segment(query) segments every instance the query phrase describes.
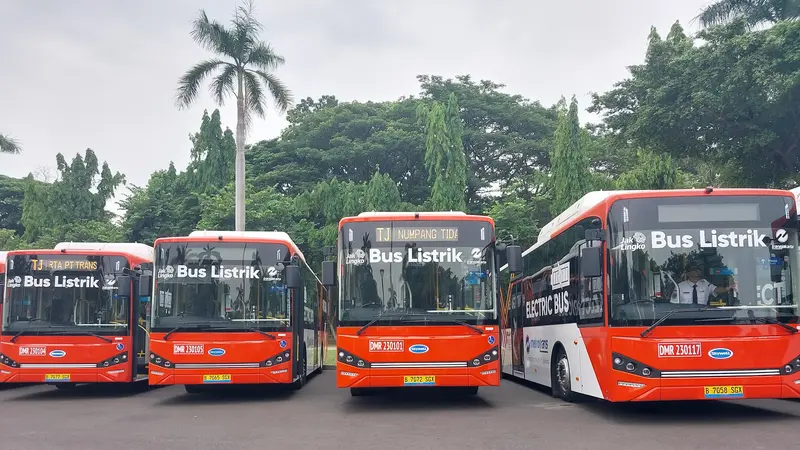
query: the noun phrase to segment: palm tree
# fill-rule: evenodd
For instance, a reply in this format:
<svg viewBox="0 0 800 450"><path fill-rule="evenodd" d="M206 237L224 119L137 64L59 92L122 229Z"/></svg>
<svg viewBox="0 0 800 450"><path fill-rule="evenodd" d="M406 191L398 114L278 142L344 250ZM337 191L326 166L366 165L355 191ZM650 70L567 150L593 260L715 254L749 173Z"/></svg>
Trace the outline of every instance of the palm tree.
<svg viewBox="0 0 800 450"><path fill-rule="evenodd" d="M16 154L21 152L21 148L18 142L14 139L9 136L0 133L0 153L9 153Z"/></svg>
<svg viewBox="0 0 800 450"><path fill-rule="evenodd" d="M701 26L706 28L731 22L735 20L744 20L751 28L763 23L775 23L779 21L797 19L800 15L800 0L720 0L705 8L695 19L700 21Z"/></svg>
<svg viewBox="0 0 800 450"><path fill-rule="evenodd" d="M200 83L213 72L217 73L209 88L218 105L222 106L227 96L232 94L236 98L237 108L235 183L235 227L237 231L245 229L245 136L251 124L252 113L264 118L267 98L266 87L280 112L285 112L292 103L292 95L289 89L271 72L285 62L284 58L276 54L270 45L258 39L261 25L253 16L254 7L251 0L246 5L238 7L229 29L218 22L209 19L203 9L193 24L192 37L201 46L217 54L217 57L199 63L186 72L180 79L176 101L179 108L186 108L196 99Z"/></svg>

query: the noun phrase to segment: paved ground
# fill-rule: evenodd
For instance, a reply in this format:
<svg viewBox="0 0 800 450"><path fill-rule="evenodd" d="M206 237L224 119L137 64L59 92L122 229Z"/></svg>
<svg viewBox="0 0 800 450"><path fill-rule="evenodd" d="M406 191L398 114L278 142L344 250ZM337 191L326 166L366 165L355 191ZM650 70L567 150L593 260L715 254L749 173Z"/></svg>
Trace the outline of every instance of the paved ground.
<svg viewBox="0 0 800 450"><path fill-rule="evenodd" d="M576 405L564 404L541 391L506 380L500 388L483 390L477 397L459 399L406 394L384 397L351 398L348 391L335 389L333 373L328 371L312 379L301 392L228 393L213 395L189 395L179 386L156 389L117 389L80 388L70 392L43 385L0 390L0 448L24 450L55 449L92 449L121 450L153 448L166 450L237 449L376 449L380 450L471 449L536 449L538 445L556 449L619 449L623 448L724 450L790 448L800 435L800 402L773 401L677 403L657 405L615 405L593 402Z"/></svg>

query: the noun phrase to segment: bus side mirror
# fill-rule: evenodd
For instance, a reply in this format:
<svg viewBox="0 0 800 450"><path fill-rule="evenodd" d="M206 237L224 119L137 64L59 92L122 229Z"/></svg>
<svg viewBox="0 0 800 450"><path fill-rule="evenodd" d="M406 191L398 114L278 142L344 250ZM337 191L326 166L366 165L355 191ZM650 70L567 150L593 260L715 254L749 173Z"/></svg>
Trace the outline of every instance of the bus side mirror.
<svg viewBox="0 0 800 450"><path fill-rule="evenodd" d="M522 251L521 246L517 245L508 245L506 248L506 259L509 273L514 274L518 274L522 272Z"/></svg>
<svg viewBox="0 0 800 450"><path fill-rule="evenodd" d="M144 272L139 278L139 287L138 285L139 296L148 297L152 297L152 272L148 271L144 271Z"/></svg>
<svg viewBox="0 0 800 450"><path fill-rule="evenodd" d="M322 282L323 286L328 287L335 286L336 282L336 261L322 261Z"/></svg>
<svg viewBox="0 0 800 450"><path fill-rule="evenodd" d="M300 266L296 265L289 265L284 268L286 286L290 289L296 289L301 287L302 285L300 270Z"/></svg>
<svg viewBox="0 0 800 450"><path fill-rule="evenodd" d="M584 278L596 278L602 276L602 247L586 247L581 250L581 261L580 259L581 275Z"/></svg>
<svg viewBox="0 0 800 450"><path fill-rule="evenodd" d="M121 275L116 277L117 295L119 297L124 297L129 298L131 295L131 280L130 276L125 275Z"/></svg>

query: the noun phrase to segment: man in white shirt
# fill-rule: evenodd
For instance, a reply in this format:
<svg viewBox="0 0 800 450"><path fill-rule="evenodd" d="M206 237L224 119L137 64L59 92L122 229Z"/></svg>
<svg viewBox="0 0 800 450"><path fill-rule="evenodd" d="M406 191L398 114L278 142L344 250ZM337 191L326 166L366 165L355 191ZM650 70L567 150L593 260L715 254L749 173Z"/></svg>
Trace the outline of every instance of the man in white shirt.
<svg viewBox="0 0 800 450"><path fill-rule="evenodd" d="M678 284L678 289L672 295L670 303L707 305L711 293L718 294L731 291L734 286L726 287L718 287L706 280L702 278L702 271L699 265L695 263L689 263L686 268L687 279Z"/></svg>

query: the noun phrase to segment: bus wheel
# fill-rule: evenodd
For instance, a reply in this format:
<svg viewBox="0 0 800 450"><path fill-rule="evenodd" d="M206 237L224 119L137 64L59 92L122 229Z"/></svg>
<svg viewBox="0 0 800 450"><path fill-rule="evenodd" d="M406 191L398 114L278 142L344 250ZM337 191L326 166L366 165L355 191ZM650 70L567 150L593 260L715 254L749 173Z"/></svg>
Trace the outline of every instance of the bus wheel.
<svg viewBox="0 0 800 450"><path fill-rule="evenodd" d="M368 392L366 388L350 388L350 392L351 396L356 397L368 396Z"/></svg>
<svg viewBox="0 0 800 450"><path fill-rule="evenodd" d="M299 369L300 374L300 378L292 385L293 389L300 389L306 384L307 380L307 375L306 352L304 345L302 352L301 358L299 362L300 366Z"/></svg>
<svg viewBox="0 0 800 450"><path fill-rule="evenodd" d="M464 387L463 386L462 391L464 395L477 395L479 390L479 386L470 386L468 387Z"/></svg>
<svg viewBox="0 0 800 450"><path fill-rule="evenodd" d="M185 391L189 394L198 394L202 392L202 387L198 385L184 385Z"/></svg>
<svg viewBox="0 0 800 450"><path fill-rule="evenodd" d="M571 389L571 374L569 361L565 351L559 348L552 371L552 378L551 382L552 388L552 395L567 402L571 402L573 399L573 393Z"/></svg>

